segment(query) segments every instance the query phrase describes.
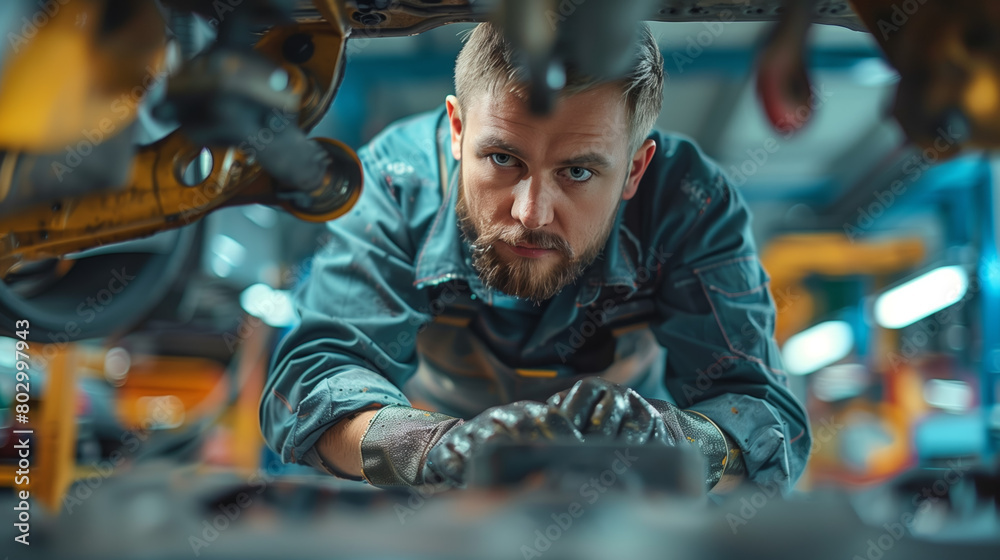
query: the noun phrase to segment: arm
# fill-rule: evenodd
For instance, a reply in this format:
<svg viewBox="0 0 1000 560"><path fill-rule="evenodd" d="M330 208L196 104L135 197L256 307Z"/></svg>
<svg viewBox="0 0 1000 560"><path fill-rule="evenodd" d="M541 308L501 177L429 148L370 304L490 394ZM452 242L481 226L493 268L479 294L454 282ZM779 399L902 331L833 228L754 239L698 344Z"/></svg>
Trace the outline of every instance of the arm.
<svg viewBox="0 0 1000 560"><path fill-rule="evenodd" d="M811 440L806 413L801 403L790 393L773 334L776 307L768 289L768 278L757 258L751 232L749 213L739 194L718 174L700 180L698 188L678 189L688 206L693 203L701 209L687 213L682 223L667 219L665 225L686 232L683 244L664 247L671 255L672 266L663 272L657 304L660 320L652 327L659 341L668 351L665 381L679 408L700 413L718 427L737 448L745 466L747 478L759 483L774 484L788 492L804 470Z"/></svg>
<svg viewBox="0 0 1000 560"><path fill-rule="evenodd" d="M337 471L351 477L357 478L362 476L361 443L369 423L376 414L375 409L352 414L331 426L321 437L318 442L318 452L323 461Z"/></svg>
<svg viewBox="0 0 1000 560"><path fill-rule="evenodd" d="M434 211L440 205L397 200L406 178L389 176L369 148L360 152L367 182L356 209L329 225L329 241L313 258L309 275L296 289L295 300L299 321L275 349L260 407L260 424L267 443L286 461L311 465L330 473L356 479L360 473L351 464L357 460L356 439L364 417L357 417L340 427L339 422L354 413L392 405L410 405L399 389L416 369L416 333L430 318L428 297L413 286L415 245L410 233L423 225ZM323 437L322 456L315 444ZM427 196L440 196L436 191L425 189ZM332 434L324 435L334 424L339 426Z"/></svg>

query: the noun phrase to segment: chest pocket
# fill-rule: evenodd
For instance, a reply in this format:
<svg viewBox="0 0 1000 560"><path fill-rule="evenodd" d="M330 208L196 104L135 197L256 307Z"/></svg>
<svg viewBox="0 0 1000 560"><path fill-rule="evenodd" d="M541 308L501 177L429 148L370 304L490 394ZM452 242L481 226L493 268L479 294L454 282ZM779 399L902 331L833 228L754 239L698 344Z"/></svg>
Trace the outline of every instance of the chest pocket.
<svg viewBox="0 0 1000 560"><path fill-rule="evenodd" d="M767 360L768 344L774 328L774 314L768 276L754 255L729 260L693 270L709 303L714 320L724 344L733 354L758 362Z"/></svg>
<svg viewBox="0 0 1000 560"><path fill-rule="evenodd" d="M612 367L618 360L629 358L635 351L632 333L648 328L655 315L655 305L651 295L641 291L626 299L606 289L592 304L580 309L576 321L561 335L561 339L555 346L561 360L577 374L595 374Z"/></svg>

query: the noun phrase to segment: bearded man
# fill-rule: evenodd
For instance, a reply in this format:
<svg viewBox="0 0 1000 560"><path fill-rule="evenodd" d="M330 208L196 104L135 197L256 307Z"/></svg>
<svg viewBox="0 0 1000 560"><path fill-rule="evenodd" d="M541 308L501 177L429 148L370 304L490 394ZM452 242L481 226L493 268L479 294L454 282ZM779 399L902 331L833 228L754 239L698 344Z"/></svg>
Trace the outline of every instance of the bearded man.
<svg viewBox="0 0 1000 560"><path fill-rule="evenodd" d="M331 240L314 258L310 275L295 292L299 321L276 348L261 404L260 420L267 442L285 461L311 465L333 475L385 487L467 482L468 468L488 444L561 441L694 446L706 457L705 489L720 492L747 478L790 489L803 471L812 439L805 411L788 388L773 335L775 310L766 275L757 258L746 205L720 170L689 140L651 130L661 108L664 62L648 27L642 26L632 69L623 80L599 81L566 69L566 83L550 115L530 112L525 81L510 46L496 27L484 22L470 33L455 65L455 92L440 109L395 123L359 151L366 187L356 209L330 224Z"/></svg>

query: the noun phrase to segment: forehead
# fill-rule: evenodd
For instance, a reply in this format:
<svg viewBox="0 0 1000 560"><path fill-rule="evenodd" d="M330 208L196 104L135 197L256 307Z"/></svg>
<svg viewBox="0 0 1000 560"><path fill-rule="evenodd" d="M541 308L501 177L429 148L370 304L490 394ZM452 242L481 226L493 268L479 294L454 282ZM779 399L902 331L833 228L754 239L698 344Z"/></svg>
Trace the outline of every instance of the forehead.
<svg viewBox="0 0 1000 560"><path fill-rule="evenodd" d="M614 158L627 152L628 132L627 111L620 87L614 84L605 84L598 87L558 99L552 112L546 115L536 115L531 112L526 100L513 93L485 94L474 99L465 110L467 132L474 145L479 139L501 138L526 150L543 149L547 152L569 152L580 150L598 151Z"/></svg>

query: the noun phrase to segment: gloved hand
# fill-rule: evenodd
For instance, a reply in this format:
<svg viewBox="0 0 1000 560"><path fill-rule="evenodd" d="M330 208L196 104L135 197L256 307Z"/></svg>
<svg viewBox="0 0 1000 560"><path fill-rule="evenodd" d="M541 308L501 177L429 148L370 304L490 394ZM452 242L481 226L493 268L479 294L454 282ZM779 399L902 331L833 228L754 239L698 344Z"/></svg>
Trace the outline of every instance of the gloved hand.
<svg viewBox="0 0 1000 560"><path fill-rule="evenodd" d="M712 489L725 474L741 475L745 469L739 449L714 422L697 412L682 410L667 401L644 398L631 388L620 386L599 377L589 377L579 381L572 387L549 398L547 402L569 418L586 439L612 439L632 444L658 442L673 445L683 441L697 445L708 461L707 488Z"/></svg>
<svg viewBox="0 0 1000 560"><path fill-rule="evenodd" d="M660 413L653 405L632 389L614 384L598 377L590 377L577 382L573 387L549 397L547 403L555 407L566 417L570 419L587 440L615 440L639 446L653 441L673 446L684 436L675 424L665 422Z"/></svg>
<svg viewBox="0 0 1000 560"><path fill-rule="evenodd" d="M563 439L583 441L582 436L569 420L552 407L539 402L521 401L491 408L467 421L442 414L400 406L384 406L371 420L361 442L362 467L365 479L374 486L383 487L412 486L447 482L459 486L465 484L466 470L472 458L488 444L502 442L519 443Z"/></svg>
<svg viewBox="0 0 1000 560"><path fill-rule="evenodd" d="M469 462L488 445L498 443L531 443L543 441L583 441L583 436L568 418L560 414L556 408L545 404L531 401L521 401L490 408L447 433L429 453L428 469L443 480L457 486L465 485Z"/></svg>

